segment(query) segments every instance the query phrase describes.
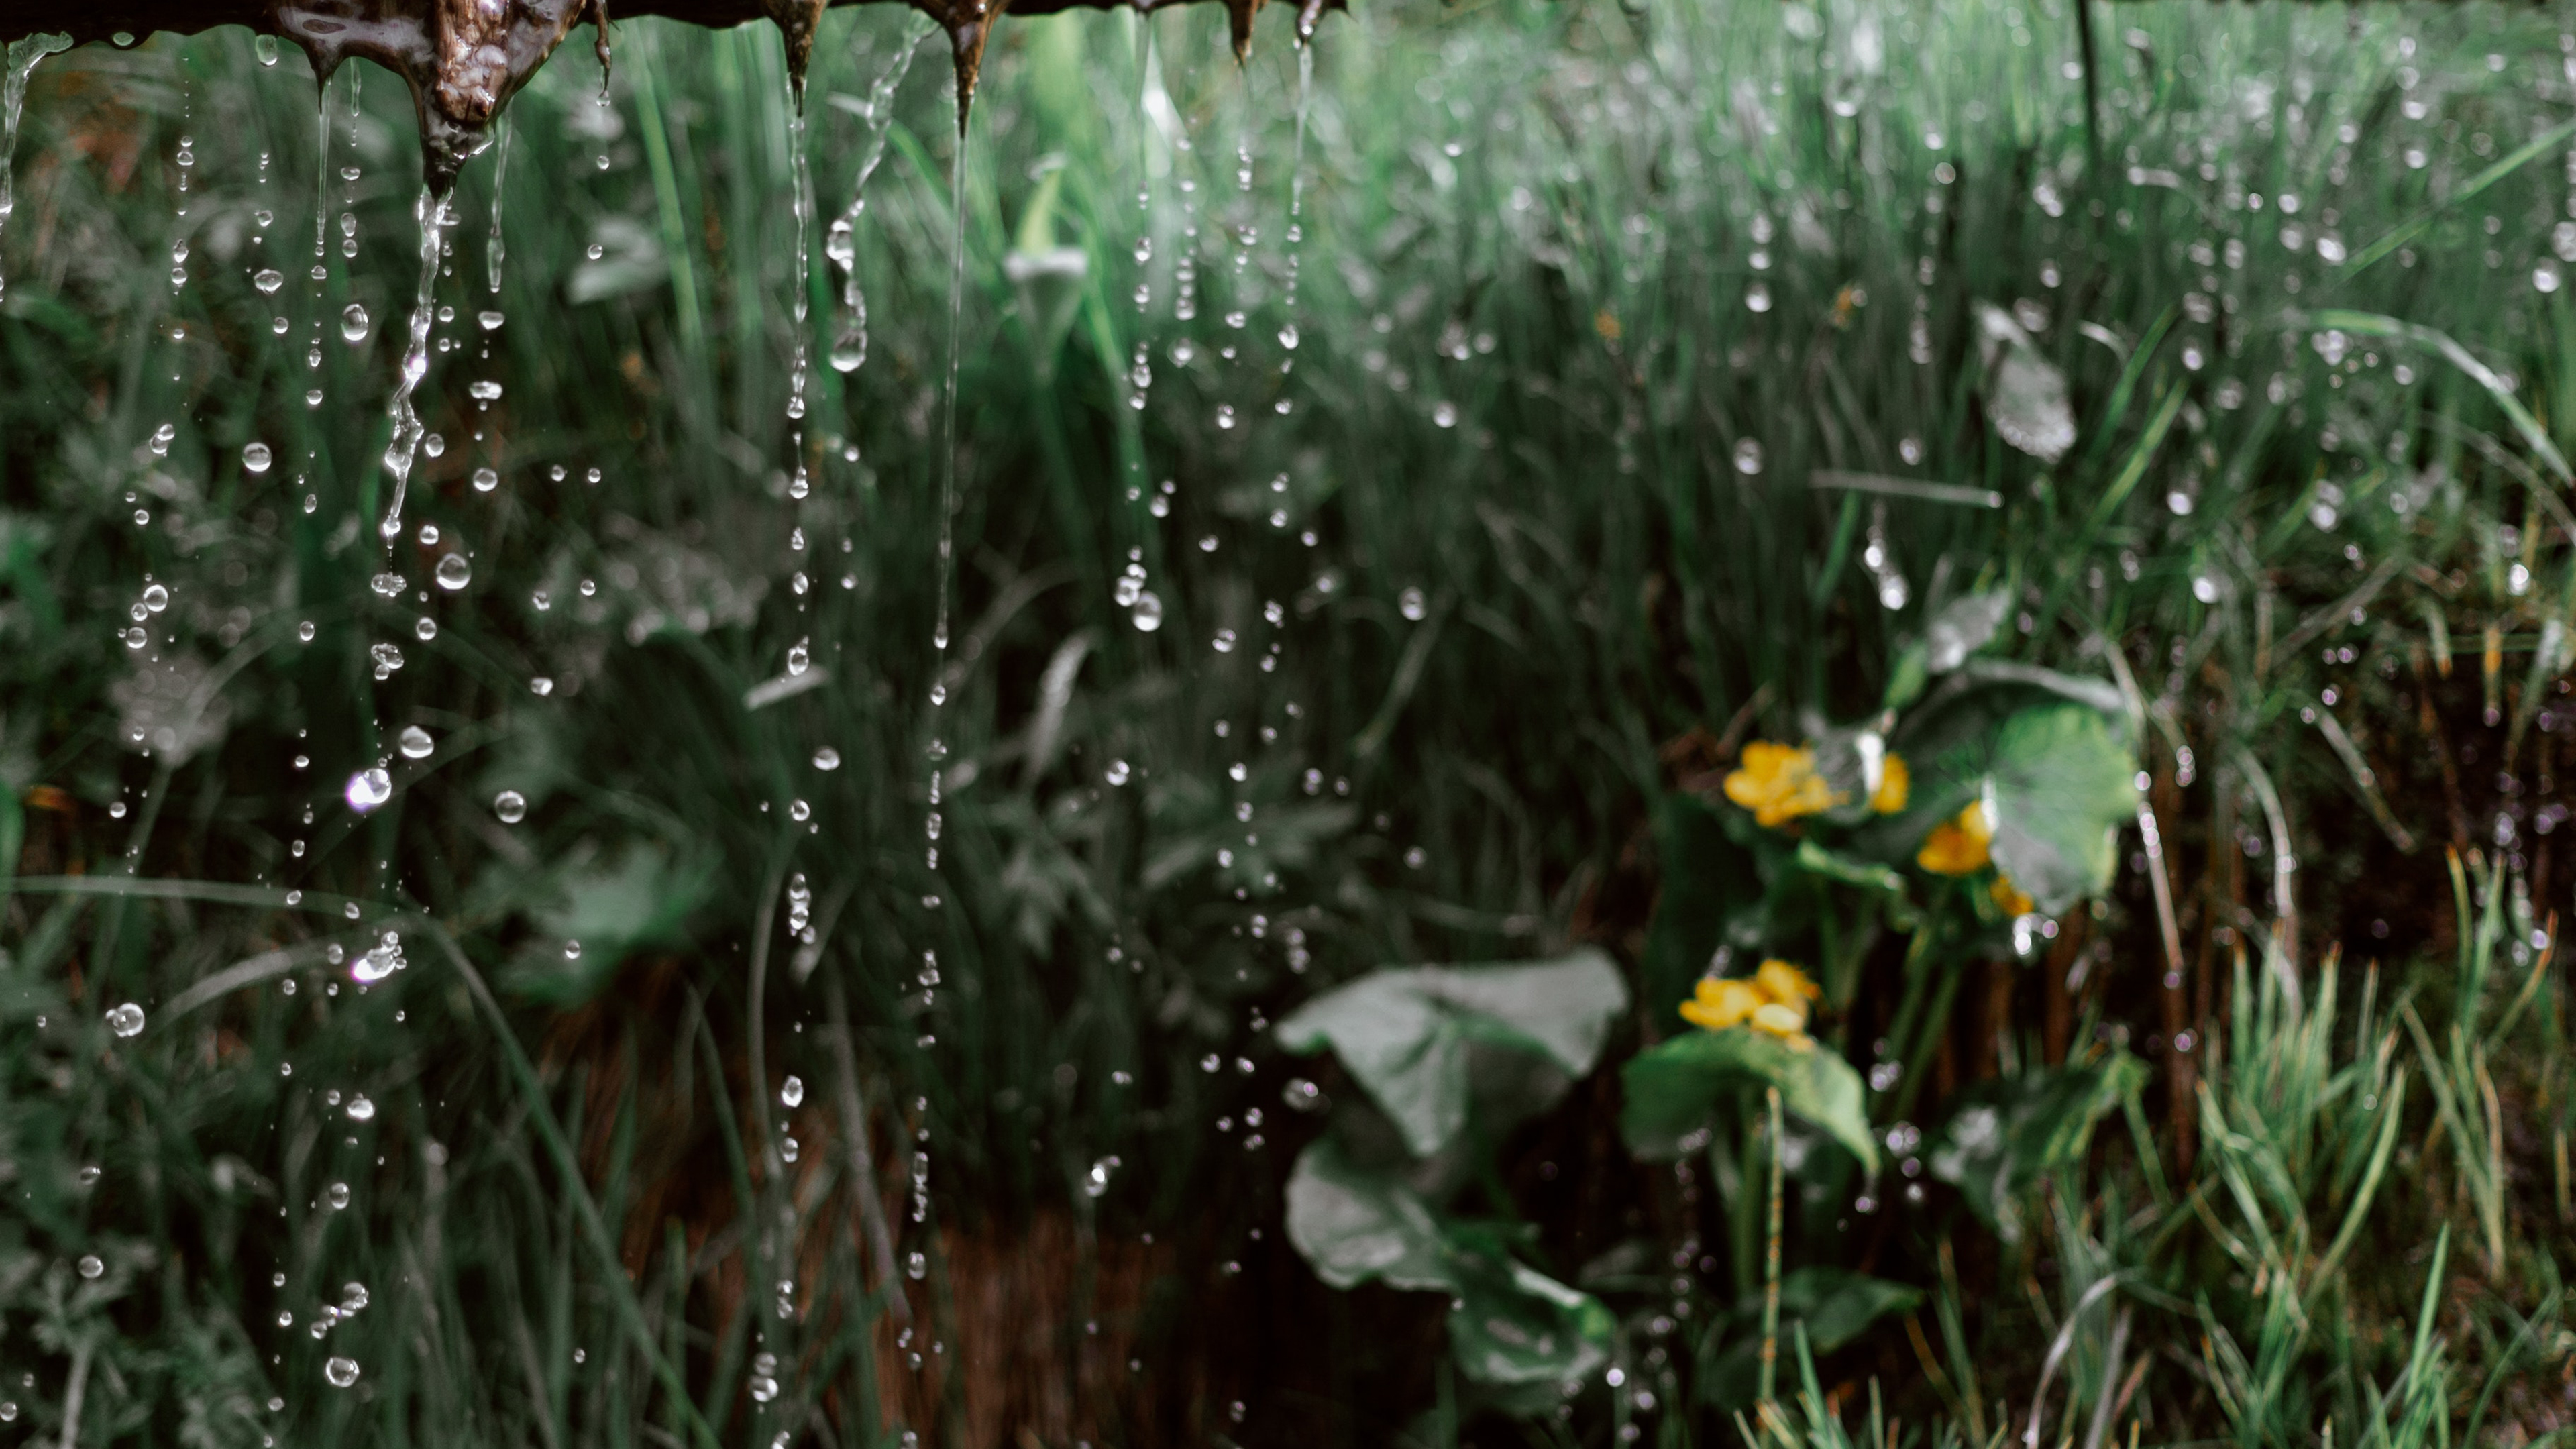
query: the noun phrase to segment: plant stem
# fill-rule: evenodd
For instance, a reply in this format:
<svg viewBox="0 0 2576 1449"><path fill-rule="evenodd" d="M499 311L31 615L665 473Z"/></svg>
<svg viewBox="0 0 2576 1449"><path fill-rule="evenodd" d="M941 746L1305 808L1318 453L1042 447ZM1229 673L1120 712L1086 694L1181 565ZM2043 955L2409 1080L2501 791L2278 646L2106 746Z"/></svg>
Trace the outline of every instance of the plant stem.
<svg viewBox="0 0 2576 1449"><path fill-rule="evenodd" d="M1763 1336L1760 1360L1759 1401L1767 1406L1774 1398L1778 1338L1783 1182L1781 1147L1784 1132L1783 1105L1778 1087L1765 1088L1768 1120L1768 1204Z"/></svg>

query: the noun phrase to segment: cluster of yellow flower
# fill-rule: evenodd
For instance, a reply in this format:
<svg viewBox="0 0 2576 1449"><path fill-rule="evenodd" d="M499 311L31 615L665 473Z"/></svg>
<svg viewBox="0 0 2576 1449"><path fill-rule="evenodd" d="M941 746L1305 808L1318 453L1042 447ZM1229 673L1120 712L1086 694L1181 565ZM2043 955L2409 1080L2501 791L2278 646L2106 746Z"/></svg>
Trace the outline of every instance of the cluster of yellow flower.
<svg viewBox="0 0 2576 1449"><path fill-rule="evenodd" d="M1756 740L1744 746L1742 767L1726 775L1722 787L1729 799L1755 813L1757 823L1768 829L1841 805L1847 797L1833 790L1818 771L1814 749ZM1869 800L1874 812L1892 815L1906 808L1911 781L1904 761L1893 753L1882 756L1880 778Z"/></svg>
<svg viewBox="0 0 2576 1449"><path fill-rule="evenodd" d="M1820 994L1819 987L1794 965L1778 959L1765 960L1751 979L1704 978L1698 983L1694 998L1681 1004L1680 1013L1687 1020L1712 1032L1743 1025L1777 1038L1802 1051L1813 1044L1806 1031L1811 1004Z"/></svg>
<svg viewBox="0 0 2576 1449"><path fill-rule="evenodd" d="M1725 776L1722 789L1729 799L1754 813L1757 824L1770 829L1841 805L1847 797L1833 789L1818 771L1814 748L1757 740L1744 746L1741 767ZM1970 875L1992 864L1990 846L1997 824L1992 802L1980 799L1931 829L1916 855L1916 865L1932 873L1956 877ZM1891 752L1881 758L1880 778L1869 800L1874 812L1894 815L1907 807L1911 778L1902 758ZM1999 871L1989 887L1990 898L2009 915L2023 915L2034 909L2032 900Z"/></svg>

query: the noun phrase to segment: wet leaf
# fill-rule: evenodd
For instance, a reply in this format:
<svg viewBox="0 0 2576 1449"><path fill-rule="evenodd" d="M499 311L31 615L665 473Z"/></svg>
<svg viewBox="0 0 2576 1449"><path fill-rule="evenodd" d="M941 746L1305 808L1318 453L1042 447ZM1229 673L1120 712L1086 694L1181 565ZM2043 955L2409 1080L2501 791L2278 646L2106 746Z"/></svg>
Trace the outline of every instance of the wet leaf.
<svg viewBox="0 0 2576 1449"><path fill-rule="evenodd" d="M2061 459L2076 440L2076 427L2063 372L2046 359L2008 311L1982 302L1977 309L1979 351L1985 374L1984 401L1988 419L2004 442L2049 464Z"/></svg>
<svg viewBox="0 0 2576 1449"><path fill-rule="evenodd" d="M1277 1026L1278 1039L1291 1051L1309 1053L1330 1047L1396 1125L1409 1151L1424 1158L1440 1151L1466 1124L1471 1102L1471 1046L1485 1045L1534 1055L1562 1070L1568 1082L1588 1072L1602 1049L1610 1024L1629 1002L1625 983L1605 954L1587 947L1551 962L1529 965L1384 969L1309 1002Z"/></svg>
<svg viewBox="0 0 2576 1449"><path fill-rule="evenodd" d="M1810 1349L1819 1356L1847 1345L1882 1317L1913 1311L1925 1298L1921 1289L1833 1267L1810 1266L1787 1273L1781 1280L1779 1341L1785 1349L1794 1339L1796 1326L1803 1324ZM1700 1341L1699 1401L1727 1413L1752 1405L1758 1392L1761 1300L1757 1293L1742 1298L1730 1319L1713 1324Z"/></svg>
<svg viewBox="0 0 2576 1449"><path fill-rule="evenodd" d="M1996 865L2047 914L2055 914L2108 887L2116 866L2115 831L2136 816L2135 758L2099 712L2079 705L2028 710L2007 719L1995 742L1993 776L1996 788L1998 823L1991 849Z"/></svg>
<svg viewBox="0 0 2576 1449"><path fill-rule="evenodd" d="M1473 1379L1488 1384L1554 1383L1586 1375L1605 1361L1614 1320L1601 1302L1530 1268L1508 1254L1504 1233L1490 1225L1441 1219L1418 1196L1389 1177L1357 1167L1330 1136L1301 1152L1286 1190L1286 1227L1291 1243L1327 1284L1346 1289L1374 1279L1396 1288L1448 1292L1455 1300L1449 1320L1452 1350L1461 1369Z"/></svg>
<svg viewBox="0 0 2576 1449"><path fill-rule="evenodd" d="M1799 1047L1759 1032L1741 1028L1715 1032L1693 1031L1637 1055L1622 1070L1625 1099L1620 1127L1631 1152L1647 1160L1674 1160L1690 1150L1689 1141L1704 1127L1723 1093L1735 1088L1777 1086L1787 1111L1822 1130L1858 1157L1866 1170L1875 1170L1877 1151L1867 1117L1861 1076L1842 1057L1820 1043Z"/></svg>
<svg viewBox="0 0 2576 1449"><path fill-rule="evenodd" d="M2026 1072L2018 1077L1971 1088L1925 1156L1931 1175L1958 1187L1974 1212L2009 1238L2019 1231L2016 1199L2050 1170L2080 1160L2096 1124L2146 1081L2146 1065L2126 1051L2115 1050L2094 1063Z"/></svg>

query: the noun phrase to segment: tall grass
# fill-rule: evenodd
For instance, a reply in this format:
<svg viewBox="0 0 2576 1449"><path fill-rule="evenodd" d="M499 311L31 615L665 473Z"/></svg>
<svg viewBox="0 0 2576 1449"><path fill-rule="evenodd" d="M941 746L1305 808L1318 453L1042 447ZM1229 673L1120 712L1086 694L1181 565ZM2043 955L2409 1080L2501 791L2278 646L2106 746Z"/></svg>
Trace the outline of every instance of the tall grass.
<svg viewBox="0 0 2576 1449"><path fill-rule="evenodd" d="M1802 1380L1812 1438L1859 1373L1913 1383L1888 1420L2017 1435L2052 1359L2042 1433L2275 1443L2548 1428L2567 1195L2561 983L2546 949L2569 593L2563 145L2466 192L2567 108L2557 19L2490 7L2100 9L2095 116L2063 5L1502 4L1369 6L1322 29L1307 134L1295 312L1286 300L1297 59L1277 18L1238 71L1214 9L1005 22L962 149L935 47L905 74L853 249L873 335L855 374L822 366L840 286L820 243L795 273L785 83L774 33L622 24L611 85L567 54L511 105L509 148L467 168L425 415L447 446L422 464L392 599L368 536L414 235L408 98L355 67L330 88L329 279L309 284L317 112L308 76L232 31L53 58L32 85L0 322L0 1002L0 1396L46 1441L801 1442L1381 1442L1446 1394L1398 1299L1329 1300L1278 1250L1277 1185L1304 1134L1265 1028L1316 985L1386 961L1498 959L1583 933L1635 954L1656 880L1644 822L1695 726L1725 744L1873 709L1893 645L1972 586L2010 589L2014 656L2122 678L2140 714L2178 910L2168 960L2142 857L2074 950L2012 991L2065 1002L2071 1040L2136 1040L2162 1071L2136 1140L2058 1184L2046 1226L1947 1277L1952 1203L1888 1204L1878 1272L1964 1293L1923 1337L1879 1336ZM1579 1093L1507 1183L1568 1278L1599 1254L1662 1262L1699 1229L1617 1154L1603 1101ZM914 22L876 8L833 16L817 52L809 124L822 214L847 205L870 92ZM2051 466L1998 440L1977 303L2007 308L2069 383L2078 440ZM1685 1362L1641 1332L1629 1390L1586 1389L1534 1435L1726 1436L1688 1403ZM953 164L964 166L955 642L932 677ZM2027 1004L1924 1035L2013 1063L2054 1054ZM786 417L797 287L812 302L810 415ZM1851 1042L1881 1033L1901 962L1872 959ZM2411 990L2336 1024L2370 953ZM1727 1293L1704 1282L1634 1295L1638 1323ZM393 931L405 969L361 991L347 965ZM342 782L384 759L392 802L355 817ZM1117 593L1131 559L1165 612L1147 633ZM925 866L935 683L942 870ZM427 580L462 537L473 581L452 595ZM2459 850L2459 903L2425 846Z"/></svg>

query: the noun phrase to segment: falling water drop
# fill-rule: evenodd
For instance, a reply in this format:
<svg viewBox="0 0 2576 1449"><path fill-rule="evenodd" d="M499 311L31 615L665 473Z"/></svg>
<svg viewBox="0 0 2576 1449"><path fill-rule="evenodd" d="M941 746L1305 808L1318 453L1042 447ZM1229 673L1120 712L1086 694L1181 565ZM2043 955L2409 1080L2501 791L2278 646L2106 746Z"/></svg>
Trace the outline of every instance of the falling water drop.
<svg viewBox="0 0 2576 1449"><path fill-rule="evenodd" d="M527 811L527 802L519 791L504 789L494 799L494 813L503 824L516 824L524 819Z"/></svg>
<svg viewBox="0 0 2576 1449"><path fill-rule="evenodd" d="M452 592L465 588L470 581L472 571L470 561L462 553L448 553L441 558L434 571L435 581L441 589Z"/></svg>
<svg viewBox="0 0 2576 1449"><path fill-rule="evenodd" d="M125 1003L112 1008L106 1014L106 1021L115 1035L121 1038L131 1038L141 1033L146 1025L146 1014L140 1006L132 1003Z"/></svg>
<svg viewBox="0 0 2576 1449"><path fill-rule="evenodd" d="M344 788L344 798L353 811L362 815L382 806L390 799L392 788L390 778L386 770L377 766L352 774Z"/></svg>
<svg viewBox="0 0 2576 1449"><path fill-rule="evenodd" d="M357 303L351 303L343 310L340 331L345 341L353 346L363 343L368 335L371 323L365 307Z"/></svg>

